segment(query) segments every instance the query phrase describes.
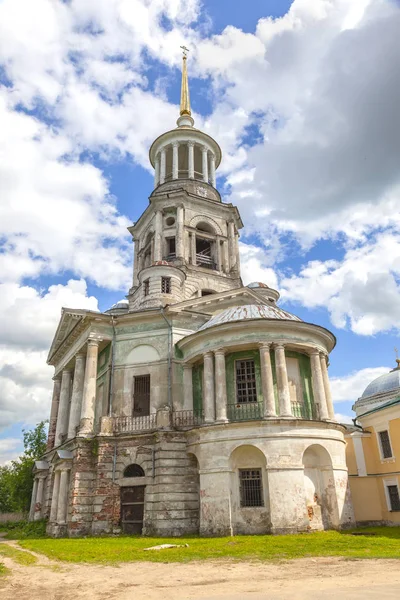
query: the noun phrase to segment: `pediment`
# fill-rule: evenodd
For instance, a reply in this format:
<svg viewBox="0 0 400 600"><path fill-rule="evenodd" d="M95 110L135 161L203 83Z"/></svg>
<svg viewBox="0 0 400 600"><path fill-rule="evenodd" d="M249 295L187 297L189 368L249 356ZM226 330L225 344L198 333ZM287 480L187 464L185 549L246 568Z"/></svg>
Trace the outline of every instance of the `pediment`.
<svg viewBox="0 0 400 600"><path fill-rule="evenodd" d="M212 315L221 310L227 308L234 306L239 306L249 304L268 305L269 303L247 287L242 287L236 289L191 299L186 301L169 306L169 312L173 312L177 313L185 311L199 312L208 315Z"/></svg>
<svg viewBox="0 0 400 600"><path fill-rule="evenodd" d="M51 345L47 361L49 364L53 364L53 360L54 356L58 350L73 333L75 331L80 331L87 315L87 311L81 310L72 310L63 308L61 318Z"/></svg>

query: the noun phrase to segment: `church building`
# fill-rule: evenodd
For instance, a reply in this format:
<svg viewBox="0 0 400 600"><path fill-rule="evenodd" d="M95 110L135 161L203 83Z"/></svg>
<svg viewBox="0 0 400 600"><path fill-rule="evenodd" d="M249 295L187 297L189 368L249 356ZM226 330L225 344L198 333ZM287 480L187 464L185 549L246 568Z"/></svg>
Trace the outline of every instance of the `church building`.
<svg viewBox="0 0 400 600"><path fill-rule="evenodd" d="M195 127L190 108L187 68L184 54L180 110L177 127L160 135L151 145L149 156L154 172L154 188L145 211L129 229L134 241L133 282L126 298L102 313L85 310L64 309L47 360L55 369L47 451L36 464L30 519L48 518L48 534L55 536L79 536L121 532L159 536L282 533L351 527L354 523L345 457L344 427L335 421L328 376L328 357L336 342L333 334L323 327L305 322L278 306L279 293L264 283L242 284L239 253L239 233L243 225L237 207L223 202L216 186L216 172L222 160L220 145L209 135Z"/></svg>

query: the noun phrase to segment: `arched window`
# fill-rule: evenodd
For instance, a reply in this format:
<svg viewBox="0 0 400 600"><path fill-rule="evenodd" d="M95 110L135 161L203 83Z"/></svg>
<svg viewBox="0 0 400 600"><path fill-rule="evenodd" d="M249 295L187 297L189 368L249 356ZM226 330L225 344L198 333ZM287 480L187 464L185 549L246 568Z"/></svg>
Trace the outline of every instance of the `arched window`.
<svg viewBox="0 0 400 600"><path fill-rule="evenodd" d="M129 464L125 469L123 475L125 477L141 477L145 476L145 473L143 469L140 465L136 464Z"/></svg>

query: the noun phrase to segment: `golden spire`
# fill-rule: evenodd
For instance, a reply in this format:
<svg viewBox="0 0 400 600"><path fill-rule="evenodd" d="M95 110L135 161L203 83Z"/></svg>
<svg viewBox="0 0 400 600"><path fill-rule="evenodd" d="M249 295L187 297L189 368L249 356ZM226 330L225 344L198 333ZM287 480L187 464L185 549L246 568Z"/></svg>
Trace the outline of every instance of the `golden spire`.
<svg viewBox="0 0 400 600"><path fill-rule="evenodd" d="M181 46L183 53L182 79L181 89L180 112L180 116L187 115L191 116L189 89L187 71L187 67L186 63L187 59L187 54L188 50L185 46Z"/></svg>

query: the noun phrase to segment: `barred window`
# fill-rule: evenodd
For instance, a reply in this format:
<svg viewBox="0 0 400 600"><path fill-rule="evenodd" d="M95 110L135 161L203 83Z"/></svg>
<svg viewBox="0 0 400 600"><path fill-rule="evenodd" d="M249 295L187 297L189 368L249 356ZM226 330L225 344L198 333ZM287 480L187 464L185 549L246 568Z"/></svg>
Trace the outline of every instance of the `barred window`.
<svg viewBox="0 0 400 600"><path fill-rule="evenodd" d="M380 432L379 431L379 435L382 453L383 458L391 458L392 456L392 450L390 442L389 434L387 430L385 430Z"/></svg>
<svg viewBox="0 0 400 600"><path fill-rule="evenodd" d="M256 380L255 375L255 367L254 360L238 360L235 362L236 368L236 389L237 403L242 403L257 402Z"/></svg>
<svg viewBox="0 0 400 600"><path fill-rule="evenodd" d="M261 469L239 469L240 495L241 507L259 507L264 506L262 486L262 476Z"/></svg>
<svg viewBox="0 0 400 600"><path fill-rule="evenodd" d="M144 280L143 284L144 296L148 296L149 295L150 281L151 280L148 279Z"/></svg>
<svg viewBox="0 0 400 600"><path fill-rule="evenodd" d="M390 502L391 511L400 511L400 500L398 486L396 485L391 485L387 486L387 488L388 493Z"/></svg>
<svg viewBox="0 0 400 600"><path fill-rule="evenodd" d="M167 293L167 294L171 293L171 278L169 277L162 277L161 280L161 292L163 293Z"/></svg>

